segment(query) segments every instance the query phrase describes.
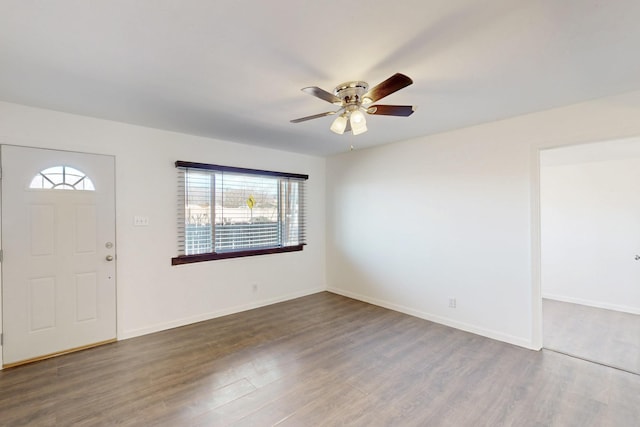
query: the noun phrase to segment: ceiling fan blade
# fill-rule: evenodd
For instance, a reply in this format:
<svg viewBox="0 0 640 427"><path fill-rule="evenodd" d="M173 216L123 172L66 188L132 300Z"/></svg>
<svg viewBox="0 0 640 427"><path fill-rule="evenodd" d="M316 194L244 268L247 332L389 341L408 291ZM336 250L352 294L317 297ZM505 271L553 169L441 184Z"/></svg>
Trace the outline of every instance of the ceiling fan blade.
<svg viewBox="0 0 640 427"><path fill-rule="evenodd" d="M399 116L406 117L411 115L415 111L413 106L386 105L376 105L368 108L367 113L375 115L380 115Z"/></svg>
<svg viewBox="0 0 640 427"><path fill-rule="evenodd" d="M386 80L380 83L363 95L363 99L368 99L372 102L375 102L413 83L412 79L405 75L400 73L397 73Z"/></svg>
<svg viewBox="0 0 640 427"><path fill-rule="evenodd" d="M291 123L298 123L318 118L324 117L330 115L336 114L338 112L336 111L330 111L328 112L322 113L304 117L296 119L290 120Z"/></svg>
<svg viewBox="0 0 640 427"><path fill-rule="evenodd" d="M300 90L306 93L321 99L334 104L340 105L342 104L342 100L336 96L318 87L306 87Z"/></svg>

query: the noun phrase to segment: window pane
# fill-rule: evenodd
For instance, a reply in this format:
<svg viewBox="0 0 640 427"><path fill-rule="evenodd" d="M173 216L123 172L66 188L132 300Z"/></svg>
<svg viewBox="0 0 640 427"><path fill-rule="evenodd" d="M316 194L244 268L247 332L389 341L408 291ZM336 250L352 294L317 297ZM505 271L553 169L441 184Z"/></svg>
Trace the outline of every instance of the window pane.
<svg viewBox="0 0 640 427"><path fill-rule="evenodd" d="M282 210L282 231L284 244L289 245L297 245L305 242L304 229L304 196L303 185L304 181L292 180L283 180L281 184L281 203L284 208Z"/></svg>
<svg viewBox="0 0 640 427"><path fill-rule="evenodd" d="M278 229L278 178L245 175L228 173L220 173L216 188L216 251L235 250L262 247L274 247L280 245Z"/></svg>
<svg viewBox="0 0 640 427"><path fill-rule="evenodd" d="M55 166L41 171L36 176L32 178L29 188L34 189L48 189L95 191L93 183L84 173L74 168L67 166Z"/></svg>
<svg viewBox="0 0 640 427"><path fill-rule="evenodd" d="M179 206L178 250L181 255L192 255L250 250L254 249L279 248L304 244L303 221L303 180L274 175L267 172L263 175L213 169L184 167L179 169L179 184L178 188Z"/></svg>
<svg viewBox="0 0 640 427"><path fill-rule="evenodd" d="M215 178L213 174L204 172L205 173L193 172L190 171L186 176L185 189L185 251L186 255L195 254L208 253L213 251L212 239L213 233L211 220L212 194L212 182Z"/></svg>

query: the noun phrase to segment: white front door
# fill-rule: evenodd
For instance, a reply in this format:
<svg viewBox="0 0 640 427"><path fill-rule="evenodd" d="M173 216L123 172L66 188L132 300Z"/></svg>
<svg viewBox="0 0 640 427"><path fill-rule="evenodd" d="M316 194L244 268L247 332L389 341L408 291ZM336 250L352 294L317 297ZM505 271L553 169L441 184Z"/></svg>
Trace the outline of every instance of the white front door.
<svg viewBox="0 0 640 427"><path fill-rule="evenodd" d="M2 168L2 263L3 365L8 366L113 340L116 336L114 157L108 156L11 146L1 146L0 157Z"/></svg>

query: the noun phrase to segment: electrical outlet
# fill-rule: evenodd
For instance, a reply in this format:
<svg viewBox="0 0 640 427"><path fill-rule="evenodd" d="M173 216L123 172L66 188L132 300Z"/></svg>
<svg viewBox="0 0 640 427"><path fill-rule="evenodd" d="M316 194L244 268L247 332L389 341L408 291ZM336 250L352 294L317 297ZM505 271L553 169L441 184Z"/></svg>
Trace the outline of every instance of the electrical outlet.
<svg viewBox="0 0 640 427"><path fill-rule="evenodd" d="M456 298L451 297L453 298L449 298L449 308L456 308L456 303L457 305Z"/></svg>

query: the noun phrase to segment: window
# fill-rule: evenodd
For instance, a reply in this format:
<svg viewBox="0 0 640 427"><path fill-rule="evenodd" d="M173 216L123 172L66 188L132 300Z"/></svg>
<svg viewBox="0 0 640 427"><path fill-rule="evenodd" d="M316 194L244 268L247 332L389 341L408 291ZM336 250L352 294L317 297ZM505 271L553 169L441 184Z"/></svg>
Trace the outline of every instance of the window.
<svg viewBox="0 0 640 427"><path fill-rule="evenodd" d="M300 251L305 243L305 185L308 175L257 170L179 161L175 163L178 171L178 256L172 259L172 265L219 259L283 252Z"/></svg>
<svg viewBox="0 0 640 427"><path fill-rule="evenodd" d="M32 178L29 188L34 189L50 189L96 191L93 182L84 173L74 168L67 166L56 166L40 171L37 175Z"/></svg>

